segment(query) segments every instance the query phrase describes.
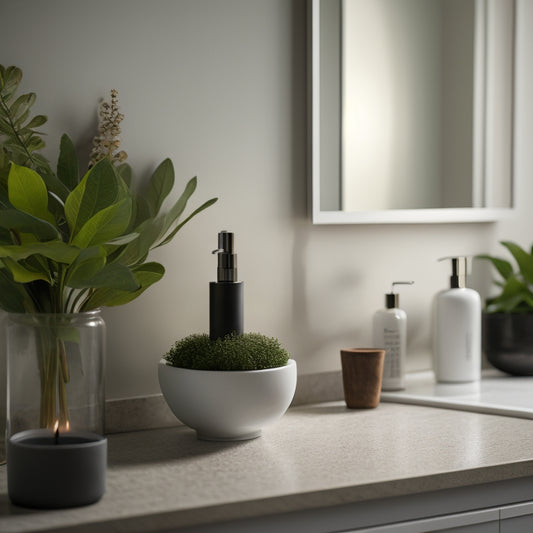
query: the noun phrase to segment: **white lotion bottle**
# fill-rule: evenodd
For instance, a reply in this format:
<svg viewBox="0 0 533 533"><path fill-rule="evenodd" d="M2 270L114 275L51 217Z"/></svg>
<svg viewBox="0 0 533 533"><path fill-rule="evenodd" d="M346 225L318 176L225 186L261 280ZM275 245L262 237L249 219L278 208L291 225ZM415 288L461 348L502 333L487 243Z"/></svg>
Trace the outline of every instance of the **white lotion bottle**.
<svg viewBox="0 0 533 533"><path fill-rule="evenodd" d="M375 348L385 349L385 355L382 384L382 390L388 391L405 389L406 346L407 342L407 316L404 310L399 307L399 295L394 292L394 285L405 284L411 284L414 282L410 281L408 282L393 282L391 292L385 295L385 308L377 311L374 315L373 320L373 342Z"/></svg>
<svg viewBox="0 0 533 533"><path fill-rule="evenodd" d="M466 287L466 257L445 257L452 262L452 275L450 279L450 288L440 292L435 296L434 307L433 357L435 377L438 382L472 382L480 380L481 368L481 300L479 294L474 290Z"/></svg>

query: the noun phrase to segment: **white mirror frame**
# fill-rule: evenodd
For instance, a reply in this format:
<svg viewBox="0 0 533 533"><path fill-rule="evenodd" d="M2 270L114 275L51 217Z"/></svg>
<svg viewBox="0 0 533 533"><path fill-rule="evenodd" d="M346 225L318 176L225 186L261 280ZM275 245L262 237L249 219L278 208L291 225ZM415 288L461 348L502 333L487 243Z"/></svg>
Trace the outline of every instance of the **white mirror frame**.
<svg viewBox="0 0 533 533"><path fill-rule="evenodd" d="M320 207L321 176L320 171L320 18L320 0L308 0L308 109L309 123L308 136L309 164L309 204L313 224L344 224L441 223L492 222L506 218L512 214L515 206L515 188L513 183L511 195L511 208L496 208L482 207L460 208L405 209L346 211L323 211ZM485 163L485 148L480 141L485 136L477 134L474 149L474 179L477 184L477 190L490 190L490 183L482 183ZM476 97L476 105L474 123L478 131L484 131L484 101ZM477 80L485 81L486 71L482 68L477 68L475 75ZM477 0L476 8L485 10L487 0ZM476 28L476 39L484 39L484 29ZM514 142L511 138L511 166L514 162ZM484 83L477 82L477 92L484 92ZM514 31L513 54L516 46L516 35ZM512 114L513 130L515 120L513 104ZM514 13L514 21L516 29L516 7ZM511 179L513 179L513 168L511 168ZM513 77L516 75L513 67ZM515 83L513 78L513 91Z"/></svg>

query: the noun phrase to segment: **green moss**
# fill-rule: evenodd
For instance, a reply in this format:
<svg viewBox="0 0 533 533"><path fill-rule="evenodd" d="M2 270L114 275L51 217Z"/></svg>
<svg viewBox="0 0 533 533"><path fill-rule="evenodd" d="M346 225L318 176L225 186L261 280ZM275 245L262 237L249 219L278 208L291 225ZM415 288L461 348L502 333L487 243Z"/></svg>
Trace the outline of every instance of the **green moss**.
<svg viewBox="0 0 533 533"><path fill-rule="evenodd" d="M282 366L286 365L290 356L288 352L281 347L278 340L256 333L245 333L241 335L232 335L212 341L207 334L194 334L177 341L165 356L167 363L172 366L191 369L204 370L223 370L227 371L250 370L257 370Z"/></svg>

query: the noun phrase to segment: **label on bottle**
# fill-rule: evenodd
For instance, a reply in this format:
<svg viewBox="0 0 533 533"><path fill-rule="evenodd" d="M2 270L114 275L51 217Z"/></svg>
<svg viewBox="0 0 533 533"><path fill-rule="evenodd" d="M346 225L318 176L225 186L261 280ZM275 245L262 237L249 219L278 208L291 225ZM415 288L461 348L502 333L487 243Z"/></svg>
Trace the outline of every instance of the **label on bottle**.
<svg viewBox="0 0 533 533"><path fill-rule="evenodd" d="M396 378L401 375L400 360L400 334L399 330L384 327L384 347L386 351L384 365L383 378Z"/></svg>

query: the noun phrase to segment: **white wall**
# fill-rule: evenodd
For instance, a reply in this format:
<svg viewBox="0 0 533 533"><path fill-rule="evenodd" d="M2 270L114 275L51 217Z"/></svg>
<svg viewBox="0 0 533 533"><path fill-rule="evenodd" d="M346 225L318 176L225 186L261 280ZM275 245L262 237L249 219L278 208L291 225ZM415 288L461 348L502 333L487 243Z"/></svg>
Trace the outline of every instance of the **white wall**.
<svg viewBox="0 0 533 533"><path fill-rule="evenodd" d="M85 154L96 125L96 102L116 87L125 116L122 139L131 163L141 176L166 156L171 156L182 181L198 174L197 203L215 195L221 197L218 203L185 228L180 237L153 258L164 262L168 275L140 299L126 306L104 311L109 333L107 388L110 399L158 393L156 363L176 338L208 328L208 282L215 277L215 260L209 252L216 247L216 233L224 228L236 232L241 277L245 281L246 329L277 336L298 361L300 374L340 369L339 348L371 344L371 318L393 279L414 279L416 284L402 292L402 304L409 314L409 368L429 367L429 304L434 293L447 285L447 268L434 260L450 253L472 254L494 250L498 237L512 238L528 246L532 240L530 200L533 196L533 163L531 146L533 77L530 55L533 45L533 1L520 0L517 103L516 160L518 209L513 221L498 224L313 227L306 213L306 151L305 4L303 0L47 0L2 0L1 60L3 65L16 64L24 70L24 88L38 93L35 110L49 114L48 153L55 158L60 133L68 132ZM484 282L478 275L472 283L483 288Z"/></svg>

